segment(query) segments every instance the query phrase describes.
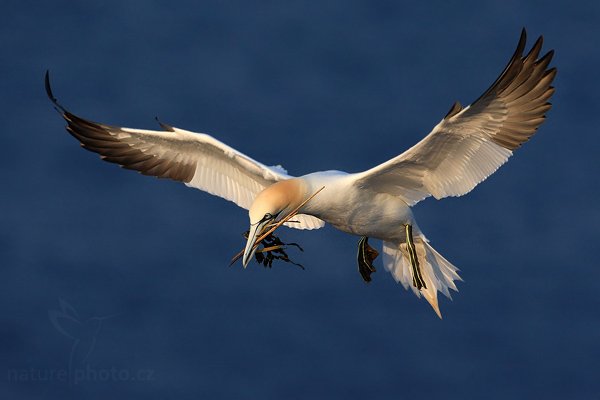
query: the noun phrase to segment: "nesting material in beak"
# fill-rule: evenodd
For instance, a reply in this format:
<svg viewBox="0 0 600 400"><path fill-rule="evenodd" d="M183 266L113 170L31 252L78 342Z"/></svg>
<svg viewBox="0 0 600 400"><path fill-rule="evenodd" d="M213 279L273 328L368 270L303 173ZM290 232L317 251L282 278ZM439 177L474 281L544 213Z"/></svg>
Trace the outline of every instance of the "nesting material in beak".
<svg viewBox="0 0 600 400"><path fill-rule="evenodd" d="M285 243L272 233L266 236L255 251L254 255L257 262L265 267L271 268L274 260L280 260L297 266L304 270L302 265L291 260L285 250L292 245L302 251L303 251L302 247L296 243ZM248 231L244 233L244 237L248 238L249 233Z"/></svg>
<svg viewBox="0 0 600 400"><path fill-rule="evenodd" d="M230 266L234 264L238 259L243 258L242 262L245 268L246 267L261 242L272 235L274 231L299 213L299 210L311 200L326 187L323 186L304 201L290 213L279 221L269 224L269 220L251 227L245 249L237 253L231 260Z"/></svg>

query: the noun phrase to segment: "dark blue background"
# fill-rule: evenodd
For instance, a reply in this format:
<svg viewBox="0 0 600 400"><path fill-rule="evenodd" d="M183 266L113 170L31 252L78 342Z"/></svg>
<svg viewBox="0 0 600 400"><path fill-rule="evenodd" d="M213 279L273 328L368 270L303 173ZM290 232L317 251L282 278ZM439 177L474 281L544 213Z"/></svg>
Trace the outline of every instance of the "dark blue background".
<svg viewBox="0 0 600 400"><path fill-rule="evenodd" d="M0 96L2 111L2 188L0 192L0 352L0 391L3 399L210 398L525 398L597 398L600 394L600 345L598 235L600 225L598 143L600 6L595 2L501 1L463 3L370 1L202 1L2 2ZM355 266L356 239L329 227L315 232L281 231L285 239L299 241L307 251L293 257L307 266L307 271L279 263L270 271L258 266L226 268L230 257L244 244L240 233L247 228L247 213L233 204L173 182L145 177L99 161L97 156L78 148L44 94L43 73L50 68L56 96L76 114L110 124L155 129L154 115L172 125L208 133L267 164L282 163L293 175L328 169L360 171L387 160L417 142L440 120L455 99L467 105L492 83L512 54L522 25L528 27L531 42L543 33L547 49L556 49L557 90L549 117L538 133L502 169L466 197L424 202L415 208L416 218L435 247L462 270L464 280L454 301L441 301L444 320L440 321L426 303L396 284L380 264L371 285L364 285ZM90 350L86 376L76 382L48 376L49 372L69 369L70 352L78 337ZM63 299L75 309L82 324L74 340L62 334L47 316ZM98 332L89 318L111 315ZM93 376L110 368L124 373L119 377ZM85 365L76 359L72 371Z"/></svg>

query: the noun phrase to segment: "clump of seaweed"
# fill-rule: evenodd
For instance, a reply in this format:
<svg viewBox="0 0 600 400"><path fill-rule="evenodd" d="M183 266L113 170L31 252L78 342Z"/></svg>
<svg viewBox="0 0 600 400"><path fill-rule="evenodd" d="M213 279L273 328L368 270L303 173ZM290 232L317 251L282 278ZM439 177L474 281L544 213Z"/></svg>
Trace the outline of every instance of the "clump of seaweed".
<svg viewBox="0 0 600 400"><path fill-rule="evenodd" d="M271 268L274 260L280 260L297 266L304 270L304 266L291 260L285 250L290 246L297 247L300 251L304 251L300 245L296 243L284 243L278 237L271 233L262 240L259 247L255 253L255 258L257 262L265 267ZM243 236L247 239L250 231L246 231Z"/></svg>
<svg viewBox="0 0 600 400"><path fill-rule="evenodd" d="M274 260L281 260L298 266L304 269L303 266L290 260L285 250L289 246L293 246L298 247L302 252L303 250L297 243L284 243L272 233L285 223L291 220L294 216L298 214L300 209L317 195L325 187L322 187L305 200L297 207L282 219L270 225L266 226L264 230L254 244L253 249L257 249L255 255L256 261L267 267L271 268ZM230 266L243 256L244 250L240 250L231 260ZM247 231L244 235L247 239L249 234ZM263 248L258 249L259 245Z"/></svg>

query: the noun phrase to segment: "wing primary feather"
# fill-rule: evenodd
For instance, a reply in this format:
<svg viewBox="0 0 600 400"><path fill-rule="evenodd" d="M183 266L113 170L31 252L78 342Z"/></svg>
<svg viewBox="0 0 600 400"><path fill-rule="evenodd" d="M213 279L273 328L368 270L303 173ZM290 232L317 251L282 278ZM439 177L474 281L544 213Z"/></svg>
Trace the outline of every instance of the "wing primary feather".
<svg viewBox="0 0 600 400"><path fill-rule="evenodd" d="M525 61L534 60L534 62L537 58L539 54L543 44L543 36L540 36L536 41L525 58Z"/></svg>
<svg viewBox="0 0 600 400"><path fill-rule="evenodd" d="M54 95L53 94L50 83L49 70L47 70L45 74L45 87L46 93L49 99L50 99L54 106L55 110L61 114L65 113L66 111L64 107L58 103L58 101Z"/></svg>
<svg viewBox="0 0 600 400"><path fill-rule="evenodd" d="M175 132L175 130L173 126L166 124L160 121L158 117L156 116L155 118L156 122L160 125L163 130L171 132Z"/></svg>
<svg viewBox="0 0 600 400"><path fill-rule="evenodd" d="M478 101L494 92L502 90L503 81L504 82L508 81L510 83L514 77L521 69L521 63L516 62L521 59L526 43L527 34L525 28L523 28L521 34L516 50L503 71L500 75L494 82L478 99L473 102L473 104L477 103Z"/></svg>
<svg viewBox="0 0 600 400"><path fill-rule="evenodd" d="M551 49L539 59L544 41L541 35L524 57L527 34L523 28L515 50L507 65L491 86L469 106L463 108L458 102L454 103L442 121L419 143L393 159L362 173L357 174L356 184L364 188L401 197L409 206L431 195L439 199L448 196L458 196L466 194L506 162L513 152L531 137L545 120L545 113L552 107L548 101L555 91L551 84L556 75L556 68L548 68L554 54Z"/></svg>
<svg viewBox="0 0 600 400"><path fill-rule="evenodd" d="M248 209L256 195L270 185L293 177L280 167L269 167L243 154L209 135L176 128L155 119L164 131L127 128L108 125L87 120L71 113L59 103L52 91L50 82L49 71L45 73L45 91L54 108L67 123L66 129L80 144L85 149L98 154L103 160L114 163L124 168L160 178L168 178L185 183L188 187L193 187L232 201L241 207ZM316 218L312 218L304 223L294 224L293 228L306 229L323 226L324 222Z"/></svg>
<svg viewBox="0 0 600 400"><path fill-rule="evenodd" d="M444 118L446 120L452 117L460 112L463 108L459 101L456 101L451 107L450 109Z"/></svg>

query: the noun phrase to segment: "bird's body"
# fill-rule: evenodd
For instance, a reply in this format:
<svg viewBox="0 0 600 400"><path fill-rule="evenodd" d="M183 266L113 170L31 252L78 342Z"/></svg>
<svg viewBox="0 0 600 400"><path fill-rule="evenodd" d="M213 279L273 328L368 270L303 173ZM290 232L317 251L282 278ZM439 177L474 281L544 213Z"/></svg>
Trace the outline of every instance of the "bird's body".
<svg viewBox="0 0 600 400"><path fill-rule="evenodd" d="M411 209L402 198L385 193L378 193L357 185L358 174L350 174L340 171L327 171L314 173L300 177L304 184L308 188L307 193L313 193L321 187L325 187L317 196L303 207L302 212L316 217L330 224L341 231L358 236L366 236L389 241L402 240L404 236L404 224L411 224L416 227Z"/></svg>
<svg viewBox="0 0 600 400"><path fill-rule="evenodd" d="M280 214L273 217L275 221L288 214L299 204L311 197L311 194L318 193L300 209L301 214L311 216L328 223L341 231L363 237L370 237L382 240L384 249L384 264L398 282L408 288L413 282L413 270L410 261L406 225L412 226L411 233L424 276L425 287L413 291L418 296L423 295L430 303L436 312L441 317L436 294L438 290L450 297L448 289L457 289L453 281L460 278L455 267L432 248L416 223L411 208L402 198L386 193L381 193L361 185L362 174L351 174L340 171L324 171L282 181L265 188L258 196L250 210L251 228L259 232L263 216L272 212L264 209L263 205L271 205L275 202L266 200L285 195L285 200L275 207ZM245 265L253 253L250 250L253 243L249 239L246 251Z"/></svg>
<svg viewBox="0 0 600 400"><path fill-rule="evenodd" d="M299 177L290 176L279 166L269 168L212 137L161 124L164 132L118 127L92 122L70 113L57 102L52 93L46 76L46 92L68 124L67 129L86 149L100 154L103 159L148 175L176 180L234 202L249 211L250 227L247 244L243 254L243 265L247 265L256 251L256 242L268 229L286 221L287 226L302 229L317 229L328 223L345 233L383 240L383 263L396 280L419 296L423 295L440 317L437 295L438 291L450 298L449 289L457 290L454 281L459 280L458 269L433 249L417 225L411 210L413 205L430 196L437 198L465 195L508 160L514 151L535 133L551 106L548 100L555 91L551 84L556 74L556 68L548 68L553 51L539 57L543 38L537 40L528 54L523 55L526 37L523 29L516 51L501 75L484 94L465 109L457 102L425 138L402 154L380 165L359 173L336 171L317 172ZM361 239L359 246L364 246L366 240ZM294 213L293 221L286 219Z"/></svg>

